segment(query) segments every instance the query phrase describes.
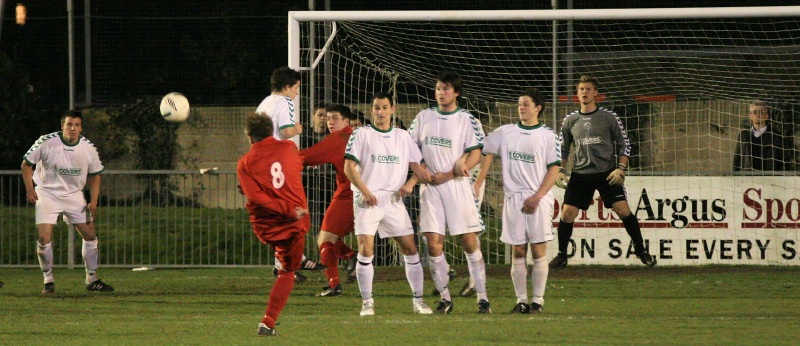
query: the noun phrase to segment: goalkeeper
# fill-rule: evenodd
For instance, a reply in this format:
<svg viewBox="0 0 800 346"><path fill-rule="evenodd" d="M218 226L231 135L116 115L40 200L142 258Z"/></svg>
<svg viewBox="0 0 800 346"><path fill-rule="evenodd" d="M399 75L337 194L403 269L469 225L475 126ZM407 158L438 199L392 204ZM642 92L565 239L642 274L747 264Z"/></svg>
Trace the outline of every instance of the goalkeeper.
<svg viewBox="0 0 800 346"><path fill-rule="evenodd" d="M558 229L558 241L559 253L550 263L550 267L565 267L568 263L567 250L573 231L574 221L578 214L578 209L587 210L592 200L595 190L599 191L605 207L610 208L618 215L632 241L636 256L646 265L651 267L656 265L656 261L645 248L638 220L632 213L627 201L624 184L631 148L622 123L614 112L597 106L598 82L596 78L588 76L582 76L577 86L577 94L580 104L580 109L569 114L562 123L561 155L564 167L570 156L570 147L574 144L575 150L571 176L567 177L565 169L560 172L556 185L566 189Z"/></svg>

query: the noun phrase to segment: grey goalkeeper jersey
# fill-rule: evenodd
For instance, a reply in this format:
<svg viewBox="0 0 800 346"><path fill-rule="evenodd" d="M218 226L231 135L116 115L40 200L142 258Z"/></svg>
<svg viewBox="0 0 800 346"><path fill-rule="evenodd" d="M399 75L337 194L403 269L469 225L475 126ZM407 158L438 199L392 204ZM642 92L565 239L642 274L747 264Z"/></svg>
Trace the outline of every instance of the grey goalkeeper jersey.
<svg viewBox="0 0 800 346"><path fill-rule="evenodd" d="M561 130L561 147L562 159L568 160L572 144L575 146L574 160L572 171L582 174L590 174L606 172L614 169L617 165L617 156L630 156L631 152L630 144L621 121L615 113L599 106L594 112L584 114L577 110L570 114L564 119Z"/></svg>

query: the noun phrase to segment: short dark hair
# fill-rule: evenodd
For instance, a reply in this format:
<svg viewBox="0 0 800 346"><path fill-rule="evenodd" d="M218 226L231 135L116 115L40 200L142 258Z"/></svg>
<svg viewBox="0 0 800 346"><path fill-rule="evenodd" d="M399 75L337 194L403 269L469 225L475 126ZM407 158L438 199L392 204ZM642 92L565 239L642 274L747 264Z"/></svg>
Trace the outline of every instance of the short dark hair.
<svg viewBox="0 0 800 346"><path fill-rule="evenodd" d="M371 120L367 119L364 113L358 110L354 110L354 118L351 118L351 120L356 120L360 122L363 126L371 125Z"/></svg>
<svg viewBox="0 0 800 346"><path fill-rule="evenodd" d="M294 86L297 82L301 80L301 76L300 72L294 70L288 67L281 67L273 71L271 78L271 90L279 92L283 90L287 86Z"/></svg>
<svg viewBox="0 0 800 346"><path fill-rule="evenodd" d="M347 107L343 105L337 104L332 104L325 107L326 112L337 112L345 119L352 119L354 116L350 108Z"/></svg>
<svg viewBox="0 0 800 346"><path fill-rule="evenodd" d="M271 119L267 116L254 113L252 113L247 116L246 121L246 135L251 137L253 140L253 142L258 142L273 135L274 127Z"/></svg>
<svg viewBox="0 0 800 346"><path fill-rule="evenodd" d="M437 78L437 82L441 82L446 84L450 84L453 88L455 92L461 93L463 89L463 81L461 77L457 73L453 71L445 71L441 73Z"/></svg>
<svg viewBox="0 0 800 346"><path fill-rule="evenodd" d="M82 114L80 111L76 110L68 110L64 113L63 113L60 119L60 125L64 125L65 121L67 117L77 118L81 118L82 120Z"/></svg>
<svg viewBox="0 0 800 346"><path fill-rule="evenodd" d="M530 87L524 90L520 96L527 96L531 98L535 105L541 106L540 115L544 113L545 107L545 97L543 93L537 88Z"/></svg>
<svg viewBox="0 0 800 346"><path fill-rule="evenodd" d="M388 99L390 103L390 106L394 107L394 100L388 93L380 92L375 94L374 94L371 100L371 101L373 104L376 99Z"/></svg>
<svg viewBox="0 0 800 346"><path fill-rule="evenodd" d="M593 84L595 90L599 90L599 83L597 78L592 76L586 75L582 75L579 81L576 85L576 88L579 84L584 83L589 83Z"/></svg>

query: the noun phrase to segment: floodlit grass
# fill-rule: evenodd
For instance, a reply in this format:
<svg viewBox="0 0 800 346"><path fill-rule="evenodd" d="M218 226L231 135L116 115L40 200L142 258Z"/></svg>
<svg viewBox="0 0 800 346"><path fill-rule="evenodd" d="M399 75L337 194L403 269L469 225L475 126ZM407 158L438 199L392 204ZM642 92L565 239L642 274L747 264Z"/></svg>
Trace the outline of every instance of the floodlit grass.
<svg viewBox="0 0 800 346"><path fill-rule="evenodd" d="M507 313L515 303L507 266L490 266L489 271L489 293L494 315L478 315L474 298L454 298L455 311L449 316L420 316L412 314L410 293L401 267L377 267L375 285L376 317L358 317L361 302L356 283L345 284L345 294L339 297L323 298L315 297L325 282L321 273L310 273L308 282L297 285L280 319L279 338L266 340L255 335L273 279L267 268L195 269L159 269L137 272L124 269L101 269L102 279L115 286L116 291L109 294L85 292L82 270L55 269L57 293L41 297L41 274L35 269L2 269L0 279L6 283L0 290L0 345L54 344L144 345L181 344L210 345L240 345L279 342L283 344L374 344L391 345L424 344L657 344L795 344L800 336L800 267L693 267L689 268L597 267L575 267L551 271L544 313L539 315L511 315ZM460 275L451 285L457 291L465 281L466 268L458 267ZM427 279L425 291L430 292L433 284ZM434 307L434 299L428 295L425 300Z"/></svg>

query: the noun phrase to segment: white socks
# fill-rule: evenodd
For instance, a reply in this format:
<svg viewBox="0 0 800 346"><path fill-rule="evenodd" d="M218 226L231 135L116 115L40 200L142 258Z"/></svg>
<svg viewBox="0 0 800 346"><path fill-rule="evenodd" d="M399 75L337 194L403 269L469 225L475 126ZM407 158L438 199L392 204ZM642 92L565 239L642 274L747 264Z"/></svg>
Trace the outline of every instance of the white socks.
<svg viewBox="0 0 800 346"><path fill-rule="evenodd" d="M50 243L43 245L37 241L37 255L44 278L44 283L46 284L54 281L52 273L53 256L52 243Z"/></svg>
<svg viewBox="0 0 800 346"><path fill-rule="evenodd" d="M372 300L372 293L374 273L374 267L372 263L374 256L370 257L364 257L359 253L357 254L356 275L362 300L367 301Z"/></svg>
<svg viewBox="0 0 800 346"><path fill-rule="evenodd" d="M488 300L486 293L486 282L485 263L484 263L481 250L479 249L470 254L465 253L471 278L472 276L475 280L475 289L478 301L483 300Z"/></svg>
<svg viewBox="0 0 800 346"><path fill-rule="evenodd" d="M510 272L512 281L517 299L517 303L523 303L528 304L527 285L527 271L526 258L513 258Z"/></svg>
<svg viewBox="0 0 800 346"><path fill-rule="evenodd" d="M433 281L443 300L452 301L448 287L449 283L449 265L446 260L444 254L436 257L429 256L430 264L430 270Z"/></svg>
<svg viewBox="0 0 800 346"><path fill-rule="evenodd" d="M539 259L534 259L534 263L533 267L531 271L531 277L533 289L533 297L532 302L540 305L544 305L544 301L543 297L545 292L547 280L549 269L546 257L543 257Z"/></svg>
<svg viewBox="0 0 800 346"><path fill-rule="evenodd" d="M86 284L89 284L97 280L96 271L98 267L98 259L99 255L98 244L98 240L96 239L92 241L83 240L82 247L82 255L84 260L86 272Z"/></svg>
<svg viewBox="0 0 800 346"><path fill-rule="evenodd" d="M403 256L405 264L405 270L408 282L409 282L415 302L421 302L424 294L423 290L424 280L424 274L422 266L420 262L420 258L419 253L411 256Z"/></svg>

